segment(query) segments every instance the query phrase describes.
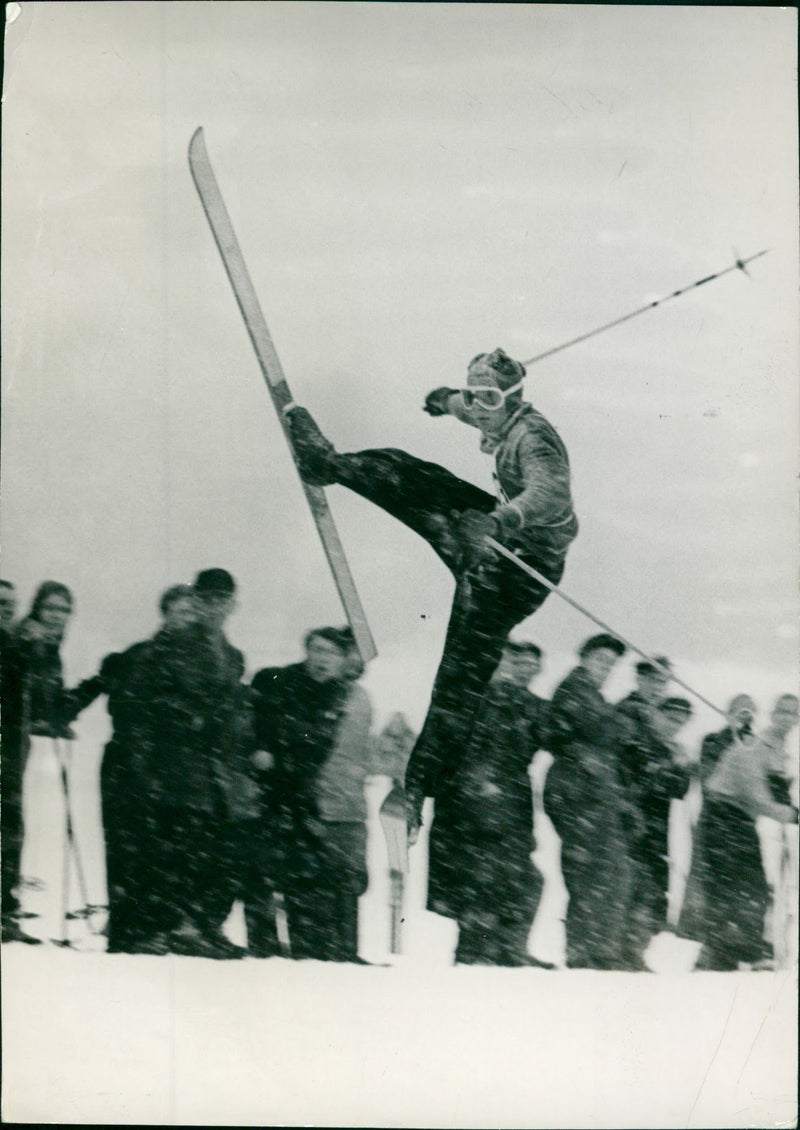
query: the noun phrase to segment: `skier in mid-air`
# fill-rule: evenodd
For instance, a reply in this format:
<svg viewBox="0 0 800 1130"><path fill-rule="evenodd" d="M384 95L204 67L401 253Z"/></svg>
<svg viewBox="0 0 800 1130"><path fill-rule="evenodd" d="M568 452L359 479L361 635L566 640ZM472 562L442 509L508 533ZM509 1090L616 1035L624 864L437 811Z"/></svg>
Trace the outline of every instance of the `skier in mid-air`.
<svg viewBox="0 0 800 1130"><path fill-rule="evenodd" d="M510 631L542 605L550 590L492 550L485 539L490 535L556 585L562 576L567 551L578 531L571 495L567 449L553 426L521 395L526 368L498 348L490 354L480 354L470 362L465 389L437 388L426 397L425 410L432 416L452 415L481 431L481 451L493 457L497 498L439 466L419 460L398 449L372 450L339 455L305 409L291 403L284 408L300 472L307 482L321 486L340 483L371 501L424 537L456 578L456 590L444 648L425 722L410 759L405 779L410 834L413 838L420 823L423 798L436 795L459 768L477 713Z"/></svg>

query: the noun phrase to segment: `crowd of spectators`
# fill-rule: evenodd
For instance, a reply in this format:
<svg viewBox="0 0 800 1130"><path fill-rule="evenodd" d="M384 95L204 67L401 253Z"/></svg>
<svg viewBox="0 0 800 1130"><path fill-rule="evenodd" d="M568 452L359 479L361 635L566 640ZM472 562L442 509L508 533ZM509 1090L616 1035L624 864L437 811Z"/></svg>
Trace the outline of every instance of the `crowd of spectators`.
<svg viewBox="0 0 800 1130"><path fill-rule="evenodd" d="M224 628L236 605L236 582L225 569L200 571L192 585L173 585L160 599L161 626L153 636L103 660L96 675L67 690L59 651L75 603L68 587L53 581L40 585L28 614L17 620L16 591L10 582L0 581L2 648L2 941L38 943L20 924L23 782L32 737L69 738L81 712L104 695L112 729L101 763L100 788L108 897L107 951L227 958L280 956L360 963L358 906L368 882L366 779L378 774L401 786L416 736L402 713L374 734L372 703L359 681L365 671L348 628L320 627L306 633L301 662L261 670L246 683L244 655L228 641ZM428 908L458 924L457 964L548 965L529 954L529 939L544 883L534 860L537 822L548 816L560 840L560 866L568 897L565 923L567 968L645 971L649 945L668 925L671 806L695 789L703 797L677 933L700 943L697 969L765 968L775 959L767 926L777 876L765 857L759 822L797 823L786 742L799 717L797 696L779 696L766 729L757 732L755 702L746 694L732 698L725 728L704 738L697 758L690 757L678 736L694 713L689 699L669 694L670 664L666 658L636 663L636 689L614 704L603 688L627 648L604 632L584 641L574 666L547 701L529 690L542 668L543 656L536 644L507 641L458 766L438 790L429 840ZM248 944L236 946L222 929L236 901L242 904ZM534 800L530 768L540 749L552 756L542 796Z"/></svg>

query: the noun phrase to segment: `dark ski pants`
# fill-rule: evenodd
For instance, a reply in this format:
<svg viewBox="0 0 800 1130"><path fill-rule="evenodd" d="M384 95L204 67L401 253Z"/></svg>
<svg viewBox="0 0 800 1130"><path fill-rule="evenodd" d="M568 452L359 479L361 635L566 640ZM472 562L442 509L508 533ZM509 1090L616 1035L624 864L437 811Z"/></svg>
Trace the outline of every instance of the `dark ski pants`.
<svg viewBox="0 0 800 1130"><path fill-rule="evenodd" d="M0 810L0 828L2 859L2 914L4 918L15 913L20 905L15 889L20 882L20 868L24 834L23 811L21 790L17 792L3 782L4 788Z"/></svg>
<svg viewBox="0 0 800 1130"><path fill-rule="evenodd" d="M566 955L568 967L604 970L625 969L624 945L635 866L631 859L626 836L619 817L612 806L592 803L591 797L574 789L564 793L559 787L564 785L557 761L550 771L545 789L545 810L561 840L561 871L569 897L566 918Z"/></svg>
<svg viewBox="0 0 800 1130"><path fill-rule="evenodd" d="M759 839L754 819L734 805L706 796L701 816L702 832L700 837L704 856L703 878L706 911L703 935L703 947L697 963L697 969L734 970L740 962L753 964L767 954L764 938L764 927L769 898L769 890L764 870Z"/></svg>
<svg viewBox="0 0 800 1130"><path fill-rule="evenodd" d="M499 555L477 573L465 574L460 567L456 526L459 516L469 509L490 513L496 506L496 498L435 464L425 462L396 449L383 449L336 456L335 465L337 481L383 509L424 538L456 577L456 591L441 661L434 684L428 714L409 761L405 779L407 793L420 807L423 796L435 796L457 768L485 692L511 630L540 607L550 591ZM554 555L550 561L521 557L555 584L560 580L564 566L564 556Z"/></svg>
<svg viewBox="0 0 800 1130"><path fill-rule="evenodd" d="M161 805L156 806L150 822L151 842L148 848L148 862L146 870L146 889L141 907L144 923L155 933L168 932L188 923L206 933L211 925L210 902L217 894L224 879L226 860L220 849L226 839L227 821L219 815L187 806Z"/></svg>
<svg viewBox="0 0 800 1130"><path fill-rule="evenodd" d="M113 739L105 748L100 773L101 810L104 834L108 909L107 936L108 952L123 952L145 932L144 911L143 863L147 849L144 833L147 818L142 806L147 803L138 796L129 770L126 750Z"/></svg>
<svg viewBox="0 0 800 1130"><path fill-rule="evenodd" d="M645 968L644 955L653 937L666 928L667 922L669 872L668 856L667 829L652 829L649 841L633 850L633 872L629 911L624 940L623 953L626 965L632 969Z"/></svg>
<svg viewBox="0 0 800 1130"><path fill-rule="evenodd" d="M294 876L288 870L283 885L291 952L294 959L312 958L318 960L353 961L358 957L358 900L367 888L366 849L366 825L362 822L321 822L315 841L313 867L307 867Z"/></svg>
<svg viewBox="0 0 800 1130"><path fill-rule="evenodd" d="M500 875L495 890L476 891L473 906L459 910L457 917L459 932L455 961L460 964L514 965L526 961L528 940L545 881L530 857L514 861L513 881L505 888Z"/></svg>

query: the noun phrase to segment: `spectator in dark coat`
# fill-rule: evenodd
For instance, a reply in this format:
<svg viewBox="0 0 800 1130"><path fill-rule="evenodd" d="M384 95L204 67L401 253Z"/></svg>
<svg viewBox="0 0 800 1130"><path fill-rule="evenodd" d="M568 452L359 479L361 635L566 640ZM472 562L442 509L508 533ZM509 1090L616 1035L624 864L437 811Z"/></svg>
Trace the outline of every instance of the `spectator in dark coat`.
<svg viewBox="0 0 800 1130"><path fill-rule="evenodd" d="M23 812L23 779L32 736L65 737L62 717L64 689L60 647L73 606L72 593L60 582L46 581L37 590L28 616L16 627L5 633L3 640L2 674L3 743L2 752L2 941L39 942L20 929L15 916L19 910L19 901L15 890L20 880L20 867L24 835Z"/></svg>
<svg viewBox="0 0 800 1130"><path fill-rule="evenodd" d="M557 688L550 707L549 739L546 745L555 759L548 773L544 793L545 810L561 840L561 869L569 897L566 921L567 964L569 968L623 969L622 945L632 883L632 865L629 848L629 822L636 817L618 773L617 752L630 731L630 723L601 695L601 688L626 647L614 637L604 633L587 639L579 654L580 662Z"/></svg>
<svg viewBox="0 0 800 1130"><path fill-rule="evenodd" d="M369 713L361 699L364 693L347 678L348 658L353 644L350 635L337 628L321 628L310 632L305 641L306 657L302 663L259 671L253 680L258 750L253 761L264 783L264 820L267 838L272 844L272 878L275 888L284 895L292 957L353 961L356 957L351 914L341 915L342 895L351 905L367 884L363 845L359 837L364 826L363 779L366 773ZM250 947L266 955L277 948L276 930L265 884L245 902Z"/></svg>
<svg viewBox="0 0 800 1130"><path fill-rule="evenodd" d="M200 572L194 584L199 624L177 633L160 632L132 666L128 684L131 709L135 717L131 764L138 795L144 799L152 846L145 861L148 907L158 928L150 942L149 951L221 958L242 956L244 952L226 939L214 921L223 890L227 885L225 846L229 841L229 812L224 782L231 754L226 744L239 698L244 665L242 654L227 641L222 628L235 606L235 584L230 574L220 568Z"/></svg>
<svg viewBox="0 0 800 1130"><path fill-rule="evenodd" d="M428 909L455 919L460 927L455 963L517 966L541 963L527 955L527 941L544 884L531 856L535 849L531 779L527 770L543 740L547 703L526 689L541 667L541 650L533 644L508 643L488 689L459 774L436 799L429 848Z"/></svg>
<svg viewBox="0 0 800 1130"><path fill-rule="evenodd" d="M152 639L134 644L124 652L111 654L104 659L99 674L84 681L66 695L65 721L71 722L101 695L108 695L107 708L112 724L112 735L105 747L100 770L101 811L104 837L108 907L107 952L149 952L157 925L153 922L146 892L143 865L151 848L148 831L152 815L146 811L147 797L142 795L133 767L138 711L132 710L129 680L137 665L145 661L149 647L160 647L165 638L186 630L197 621L197 605L191 586L179 584L166 589L160 600L159 607L163 620L159 633Z"/></svg>
<svg viewBox="0 0 800 1130"><path fill-rule="evenodd" d="M631 840L629 845L634 865L633 883L623 951L625 966L633 971L647 970L643 956L653 937L666 927L669 878L669 820L671 801L685 796L691 781L689 768L677 762L678 750L666 740L663 716L660 709L668 682L667 674L649 661L643 660L636 665L637 689L618 704L618 711L631 722L631 735L619 751L623 779L630 801L638 811L638 819L631 823ZM662 657L658 661L661 668L669 669L669 662Z"/></svg>

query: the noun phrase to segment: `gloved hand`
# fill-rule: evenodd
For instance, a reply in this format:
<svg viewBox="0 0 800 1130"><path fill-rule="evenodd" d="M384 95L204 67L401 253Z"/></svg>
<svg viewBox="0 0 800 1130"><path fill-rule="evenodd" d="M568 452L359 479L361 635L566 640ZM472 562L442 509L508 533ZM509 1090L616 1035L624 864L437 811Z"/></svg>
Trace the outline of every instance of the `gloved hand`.
<svg viewBox="0 0 800 1130"><path fill-rule="evenodd" d="M423 410L430 415L435 417L447 414L447 404L450 396L456 394L458 390L442 386L429 393L426 397Z"/></svg>
<svg viewBox="0 0 800 1130"><path fill-rule="evenodd" d="M457 519L457 531L462 550L462 563L465 571L472 571L491 561L495 556L495 552L486 542L486 536L497 538L499 532L498 523L492 515L475 510L466 510Z"/></svg>

